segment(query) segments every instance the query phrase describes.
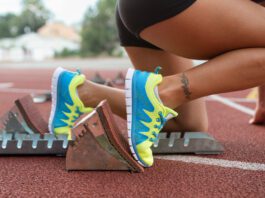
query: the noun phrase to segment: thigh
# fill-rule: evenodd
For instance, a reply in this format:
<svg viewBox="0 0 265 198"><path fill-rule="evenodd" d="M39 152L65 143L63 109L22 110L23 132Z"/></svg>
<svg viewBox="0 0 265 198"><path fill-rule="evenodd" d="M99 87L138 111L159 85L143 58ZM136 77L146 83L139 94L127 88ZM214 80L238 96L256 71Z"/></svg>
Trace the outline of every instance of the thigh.
<svg viewBox="0 0 265 198"><path fill-rule="evenodd" d="M141 38L165 50L185 57L199 59L208 59L228 51L244 48L259 47L265 47L265 8L253 2L244 0L198 0L189 8L178 15L149 27L143 30L140 34Z"/></svg>
<svg viewBox="0 0 265 198"><path fill-rule="evenodd" d="M166 52L152 49L135 47L125 47L126 50L135 68L140 70L153 72L157 66L162 66L162 71L163 76L167 76L182 72L191 68L193 65L191 60ZM171 123L169 126L173 126L174 127L169 127L171 131L177 130L182 131L192 130L193 131L203 130L207 130L208 125L208 121L205 102L204 99L199 99L183 105L176 109L179 114L179 116L175 119L176 123L175 125Z"/></svg>

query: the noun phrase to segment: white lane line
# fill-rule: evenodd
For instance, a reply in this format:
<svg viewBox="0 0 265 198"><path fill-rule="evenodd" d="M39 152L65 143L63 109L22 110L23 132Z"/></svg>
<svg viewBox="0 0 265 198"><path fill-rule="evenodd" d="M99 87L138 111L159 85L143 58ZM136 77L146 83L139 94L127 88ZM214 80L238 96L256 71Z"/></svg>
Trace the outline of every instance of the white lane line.
<svg viewBox="0 0 265 198"><path fill-rule="evenodd" d="M249 108L236 103L228 99L218 95L210 95L212 96L208 96L213 99L214 99L214 100L226 105L242 112L248 115L253 116L254 116L255 112L254 110Z"/></svg>
<svg viewBox="0 0 265 198"><path fill-rule="evenodd" d="M3 89L4 87L4 89L12 87L14 84L10 82L6 82L4 83L0 83L0 89Z"/></svg>
<svg viewBox="0 0 265 198"><path fill-rule="evenodd" d="M156 156L157 159L171 160L181 162L198 164L205 165L222 167L227 168L234 168L243 170L260 171L265 171L265 164L257 163L252 163L237 161L233 161L221 159L207 158L192 156L174 155L171 155L167 156ZM238 104L231 100L218 95L214 95L207 97L207 99L208 100L216 101L240 111L249 115L253 116L255 112L254 110ZM240 100L244 102L246 101L242 100ZM238 102L240 101L239 99Z"/></svg>
<svg viewBox="0 0 265 198"><path fill-rule="evenodd" d="M257 101L257 99L242 98L235 98L231 97L233 98L229 97L226 97L226 99L227 99L234 102L243 103L256 103ZM209 101L216 101L216 100L210 97L207 97L206 100Z"/></svg>
<svg viewBox="0 0 265 198"><path fill-rule="evenodd" d="M257 163L253 163L237 161L232 161L220 159L207 158L190 156L176 156L170 155L168 156L156 156L157 159L161 159L165 160L182 162L189 163L205 165L222 167L225 168L232 168L244 170L255 171L265 171L265 164Z"/></svg>
<svg viewBox="0 0 265 198"><path fill-rule="evenodd" d="M35 94L39 93L43 93L50 92L50 90L38 89L31 89L15 88L0 88L0 92L5 93L37 93Z"/></svg>

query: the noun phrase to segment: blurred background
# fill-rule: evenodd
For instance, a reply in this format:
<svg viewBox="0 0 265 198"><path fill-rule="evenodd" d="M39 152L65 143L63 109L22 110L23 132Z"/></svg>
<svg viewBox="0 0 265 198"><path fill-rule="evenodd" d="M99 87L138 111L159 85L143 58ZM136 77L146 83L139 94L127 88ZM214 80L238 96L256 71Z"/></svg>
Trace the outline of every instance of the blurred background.
<svg viewBox="0 0 265 198"><path fill-rule="evenodd" d="M122 57L124 54L119 44L115 23L115 10L116 0L26 0L1 0L0 13L0 63L8 63L31 62L72 59L85 59L93 57Z"/></svg>

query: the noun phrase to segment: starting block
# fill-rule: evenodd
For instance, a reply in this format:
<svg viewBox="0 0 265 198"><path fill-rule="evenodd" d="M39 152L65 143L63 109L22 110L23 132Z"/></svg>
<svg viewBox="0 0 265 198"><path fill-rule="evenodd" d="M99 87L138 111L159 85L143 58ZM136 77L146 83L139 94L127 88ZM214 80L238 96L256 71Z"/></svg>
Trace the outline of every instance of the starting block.
<svg viewBox="0 0 265 198"><path fill-rule="evenodd" d="M73 129L73 140L68 141L66 136L56 136L48 133L48 123L42 118L30 95L15 101L15 106L0 119L0 155L51 155L66 156L66 170L128 170L134 172L143 172L144 170L132 157L127 139L127 130L120 130L115 120L107 101L101 102L97 108L90 114L84 117ZM207 133L188 132L186 133L160 133L158 139L155 143L152 149L154 154L211 154L220 154L224 152L223 146Z"/></svg>
<svg viewBox="0 0 265 198"><path fill-rule="evenodd" d="M38 133L36 134L44 135L48 130L48 126L47 122L43 119L40 113L33 102L31 96L26 96L22 98L17 100L16 99L14 106L5 114L0 118L0 133L20 133L33 134Z"/></svg>
<svg viewBox="0 0 265 198"><path fill-rule="evenodd" d="M77 125L73 131L76 138L75 142L68 149L66 159L66 169L69 170L129 170L135 172L144 172L143 167L135 161L130 152L129 145L126 138L121 134L119 129L115 123L112 113L108 104L105 100L99 104L99 105L94 112L89 115L80 121Z"/></svg>

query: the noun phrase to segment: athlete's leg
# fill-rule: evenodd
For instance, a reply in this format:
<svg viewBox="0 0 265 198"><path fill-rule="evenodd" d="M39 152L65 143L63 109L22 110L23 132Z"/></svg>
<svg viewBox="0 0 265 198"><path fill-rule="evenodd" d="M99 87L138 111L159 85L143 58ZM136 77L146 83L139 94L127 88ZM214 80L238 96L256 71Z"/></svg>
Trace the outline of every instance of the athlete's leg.
<svg viewBox="0 0 265 198"><path fill-rule="evenodd" d="M164 52L156 47L142 40L135 37L124 25L120 17L119 12L116 12L116 20L121 46L135 46L125 48L130 57L131 60L136 69L147 71L154 71L155 67L159 65L163 67L163 75L172 75L188 69L192 67L192 63L190 60L178 57L172 54ZM175 130L184 131L203 131L207 130L208 121L203 98L188 104L183 105L177 109L180 114L177 120L172 120L168 122L166 128L163 130L170 131L177 131ZM125 118L126 113L125 110L124 98L122 102L121 100L124 96L124 92L120 90L114 89L99 85L97 85L89 81L78 89L80 97L84 101L86 106L91 106L95 107L101 100L108 99L113 111L117 114ZM190 116L192 112L193 116Z"/></svg>
<svg viewBox="0 0 265 198"><path fill-rule="evenodd" d="M145 71L154 71L155 67L159 65L163 67L163 75L167 76L181 72L182 72L192 67L192 64L190 60L178 57L172 54L168 53L158 50L143 48L131 47L127 47L126 50L135 68ZM78 88L78 92L81 99L84 102L85 106L95 107L101 100L107 99L111 107L113 112L122 117L126 119L126 112L124 96L124 91L119 89L112 88L101 85L96 84L90 81L86 81L86 82ZM176 109L180 116L167 124L166 131L177 131L175 130L184 131L206 131L208 128L208 122L206 109L204 99L199 99L187 104L182 105Z"/></svg>
<svg viewBox="0 0 265 198"><path fill-rule="evenodd" d="M153 72L156 66L162 66L162 72L163 76L168 76L182 72L186 71L188 69L192 68L193 65L191 60L185 58L179 57L173 54L159 50L149 49L151 48L129 47L125 47L126 50L135 68L144 71L148 71ZM208 131L208 121L205 103L204 99L198 99L186 104L182 105L175 110L179 113L178 117L173 119L168 122L163 131Z"/></svg>
<svg viewBox="0 0 265 198"><path fill-rule="evenodd" d="M205 0L201 0L193 4L190 8L178 15L172 18L145 29L141 34L142 38L164 49L183 56L196 59L205 58L205 59L212 58L210 61L198 67L189 70L184 73L165 78L160 88L161 96L166 105L175 108L184 103L207 95L244 89L265 84L265 9L262 7L252 2L243 0L221 0L217 1Z"/></svg>
<svg viewBox="0 0 265 198"><path fill-rule="evenodd" d="M96 107L101 101L106 99L110 105L113 112L118 115L124 118L126 118L125 94L124 90L110 87L103 85L97 84L87 80L86 82L77 88L78 94L85 106L92 107Z"/></svg>
<svg viewBox="0 0 265 198"><path fill-rule="evenodd" d="M169 51L187 58L200 59L208 59L233 50L247 48L265 48L265 40L264 36L265 32L265 8L253 2L244 0L218 0L214 1L208 0L201 0L195 2L191 7L176 16L147 28L141 32L140 36L144 39L167 51Z"/></svg>

